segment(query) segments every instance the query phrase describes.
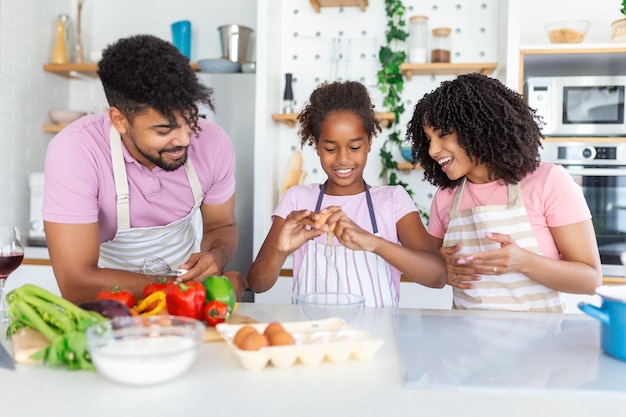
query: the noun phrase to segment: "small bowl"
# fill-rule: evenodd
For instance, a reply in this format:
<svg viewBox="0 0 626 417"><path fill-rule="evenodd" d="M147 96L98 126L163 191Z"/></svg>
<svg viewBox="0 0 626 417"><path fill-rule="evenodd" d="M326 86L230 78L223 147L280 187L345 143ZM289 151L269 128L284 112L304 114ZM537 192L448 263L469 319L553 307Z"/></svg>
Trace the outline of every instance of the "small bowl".
<svg viewBox="0 0 626 417"><path fill-rule="evenodd" d="M241 63L231 61L227 59L215 58L217 59L202 59L197 62L201 72L214 73L236 73L241 71Z"/></svg>
<svg viewBox="0 0 626 417"><path fill-rule="evenodd" d="M401 146L401 154L404 159L409 162L413 162L412 157L412 148L403 146L402 148Z"/></svg>
<svg viewBox="0 0 626 417"><path fill-rule="evenodd" d="M362 295L347 293L333 293L323 292L321 293L307 293L296 296L296 299L306 317L312 320L320 320L335 317L341 318L349 323L354 318L364 305L365 299Z"/></svg>
<svg viewBox="0 0 626 417"><path fill-rule="evenodd" d="M174 379L185 373L195 361L198 348L202 344L205 326L202 322L186 317L158 315L154 316L119 317L93 326L86 331L87 348L97 372L112 381L127 385L139 386L160 384Z"/></svg>
<svg viewBox="0 0 626 417"><path fill-rule="evenodd" d="M52 122L56 124L68 124L79 119L87 114L86 112L67 110L49 110L49 117Z"/></svg>
<svg viewBox="0 0 626 417"><path fill-rule="evenodd" d="M565 20L550 23L545 26L546 32L551 43L555 44L572 43L582 43L590 26L590 22L585 20Z"/></svg>

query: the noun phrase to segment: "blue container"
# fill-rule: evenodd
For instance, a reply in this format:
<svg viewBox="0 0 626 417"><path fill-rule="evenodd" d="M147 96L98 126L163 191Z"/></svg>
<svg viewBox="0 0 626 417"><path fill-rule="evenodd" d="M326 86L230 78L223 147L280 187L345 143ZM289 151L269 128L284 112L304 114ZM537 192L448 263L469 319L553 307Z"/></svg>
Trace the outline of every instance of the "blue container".
<svg viewBox="0 0 626 417"><path fill-rule="evenodd" d="M171 27L172 31L173 44L179 49L179 51L189 59L191 59L191 22L187 20L172 23Z"/></svg>
<svg viewBox="0 0 626 417"><path fill-rule="evenodd" d="M605 354L626 362L626 285L616 285L612 286L601 286L595 292L602 297L602 301L601 308L581 301L578 306L581 311L601 322L600 345Z"/></svg>

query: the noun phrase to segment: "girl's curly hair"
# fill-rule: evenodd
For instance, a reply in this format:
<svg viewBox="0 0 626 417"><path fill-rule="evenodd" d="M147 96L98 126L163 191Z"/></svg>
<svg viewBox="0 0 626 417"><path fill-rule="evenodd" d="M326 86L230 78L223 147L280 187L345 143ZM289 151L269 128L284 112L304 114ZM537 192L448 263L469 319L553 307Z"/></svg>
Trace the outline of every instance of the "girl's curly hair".
<svg viewBox="0 0 626 417"><path fill-rule="evenodd" d="M382 131L379 121L375 118L374 106L371 101L368 91L364 85L355 81L322 83L312 92L308 103L297 117L301 127L299 132L302 148L305 144L312 145L319 140L322 125L327 115L332 112L345 110L353 113L360 118L364 130L369 137L375 136Z"/></svg>
<svg viewBox="0 0 626 417"><path fill-rule="evenodd" d="M193 130L197 131L198 109L197 104L202 103L215 110L211 97L214 90L201 84L198 80L186 57L171 43L151 35L142 34L121 39L110 45L103 52L102 58L98 64L98 74L102 82L109 105L118 108L131 123L133 118L152 108L168 118L169 123L176 124L175 112L179 112Z"/></svg>
<svg viewBox="0 0 626 417"><path fill-rule="evenodd" d="M442 134L457 133L459 145L476 164L484 164L494 178L509 183L516 183L537 168L540 160L539 150L541 146L543 119L533 109L528 106L523 96L508 88L496 79L475 73L459 76L454 80L442 82L439 88L427 94L416 104L412 118L407 126L407 140L412 142L412 157L424 168L424 178L434 185L444 188L453 188L459 184L462 179L450 180L439 165L429 154L430 143L423 130L424 125L442 130Z"/></svg>

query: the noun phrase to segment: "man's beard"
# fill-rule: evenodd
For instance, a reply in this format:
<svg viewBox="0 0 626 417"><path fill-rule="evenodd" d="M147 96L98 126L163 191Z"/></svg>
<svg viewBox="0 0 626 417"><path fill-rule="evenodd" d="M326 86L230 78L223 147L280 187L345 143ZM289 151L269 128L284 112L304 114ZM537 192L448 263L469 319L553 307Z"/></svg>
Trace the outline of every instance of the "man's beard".
<svg viewBox="0 0 626 417"><path fill-rule="evenodd" d="M182 147L180 146L167 149L163 149L158 152L158 158L145 152L138 146L134 136L132 133L129 133L130 138L138 152L148 160L165 171L174 171L184 165L188 158L187 147ZM175 161L168 162L163 159L162 154L166 152L174 152L182 150L183 148L185 152L183 157Z"/></svg>

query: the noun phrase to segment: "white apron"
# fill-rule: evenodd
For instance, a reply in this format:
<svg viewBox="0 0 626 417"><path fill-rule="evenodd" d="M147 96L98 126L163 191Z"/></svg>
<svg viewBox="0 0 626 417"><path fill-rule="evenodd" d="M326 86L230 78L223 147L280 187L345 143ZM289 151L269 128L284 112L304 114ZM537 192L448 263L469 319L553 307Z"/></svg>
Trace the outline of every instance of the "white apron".
<svg viewBox="0 0 626 417"><path fill-rule="evenodd" d="M459 211L460 204L466 181L464 180L455 195L450 214L450 222L444 237L443 247L453 246L458 243L462 243L461 254L466 255L500 248L500 244L485 238L486 231L511 235L519 247L541 254L525 209L520 184L508 184L509 201L507 205L487 205ZM520 273L508 273L495 275L482 275L480 281L471 281L475 288L464 290L453 287L453 308L465 309L556 312L563 312L563 304L559 292L552 290Z"/></svg>
<svg viewBox="0 0 626 417"><path fill-rule="evenodd" d="M359 294L365 297L365 306L398 306L399 295L393 284L389 266L385 260L372 252L351 250L343 246L328 246L315 242L313 239L307 242L306 253L296 279L294 276L293 297L294 303L297 295L312 292L346 292ZM364 182L367 202L373 233L378 236L378 231L369 189ZM315 210L320 210L326 187L325 182L321 188Z"/></svg>
<svg viewBox="0 0 626 417"><path fill-rule="evenodd" d="M113 239L100 245L99 267L126 270L136 272L141 271L146 258L155 255L164 259L172 268L176 268L187 260L191 254L200 250L200 244L202 236L202 220L199 208L202 202L203 193L200 183L189 157L184 165L194 197L195 204L191 211L186 217L164 226L130 228L129 193L128 182L120 134L111 126L110 135L110 142L117 199L117 209L118 229Z"/></svg>

